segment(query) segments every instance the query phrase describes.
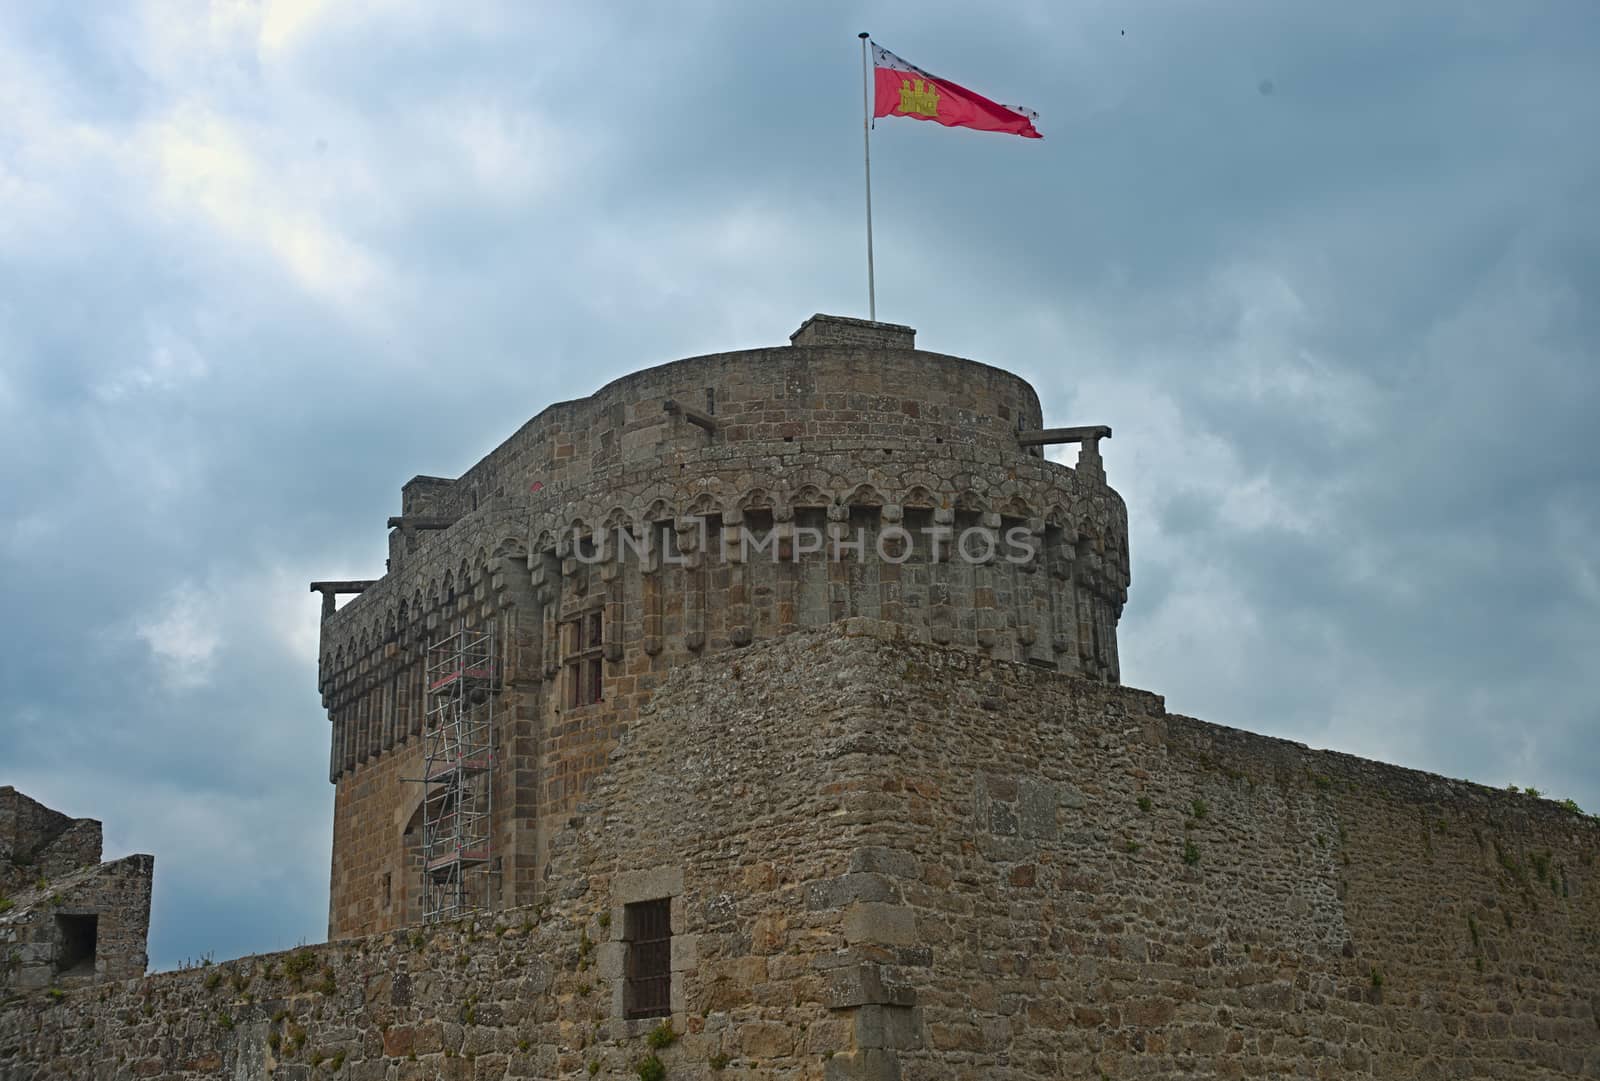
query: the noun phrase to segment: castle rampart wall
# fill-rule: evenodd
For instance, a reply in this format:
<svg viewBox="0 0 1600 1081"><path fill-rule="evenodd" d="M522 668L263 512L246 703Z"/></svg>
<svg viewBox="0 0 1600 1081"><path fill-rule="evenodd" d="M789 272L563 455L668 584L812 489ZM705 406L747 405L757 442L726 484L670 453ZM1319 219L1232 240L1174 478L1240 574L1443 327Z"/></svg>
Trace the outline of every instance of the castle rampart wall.
<svg viewBox="0 0 1600 1081"><path fill-rule="evenodd" d="M1556 804L1167 714L1158 696L1071 680L961 652L890 641L876 648L877 692L869 704L872 765L857 763L881 781L881 844L899 855L894 898L879 915L887 978L916 988L891 1042L904 1077L1014 1081L1044 1077L1236 1077L1514 1078L1600 1077L1600 823Z"/></svg>
<svg viewBox="0 0 1600 1081"><path fill-rule="evenodd" d="M1600 1070L1599 825L1550 803L1168 715L1158 696L911 640L892 623L852 620L717 655L670 673L617 745L553 844L544 902L460 925L410 929L55 997L39 993L0 1008L0 1073L7 1081L150 1076L179 1078L448 1077L622 1081L652 1052L674 1080L827 1081L1303 1077L1407 1079L1595 1077ZM644 1037L657 1022L620 1018L626 903L671 899L673 1045L653 1052Z"/></svg>

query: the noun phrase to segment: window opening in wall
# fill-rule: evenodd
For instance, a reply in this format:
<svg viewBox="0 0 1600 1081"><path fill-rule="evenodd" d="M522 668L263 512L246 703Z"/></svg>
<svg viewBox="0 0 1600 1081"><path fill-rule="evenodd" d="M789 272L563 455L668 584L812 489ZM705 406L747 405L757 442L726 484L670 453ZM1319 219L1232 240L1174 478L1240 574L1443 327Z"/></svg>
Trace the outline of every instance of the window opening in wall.
<svg viewBox="0 0 1600 1081"><path fill-rule="evenodd" d="M567 622L562 630L565 644L566 692L567 706L574 707L593 704L602 701L603 671L603 612L594 610Z"/></svg>
<svg viewBox="0 0 1600 1081"><path fill-rule="evenodd" d="M59 975L92 975L95 971L98 915L59 915L55 916L58 944L55 972Z"/></svg>
<svg viewBox="0 0 1600 1081"><path fill-rule="evenodd" d="M629 1019L670 1016L671 953L670 898L625 905L624 913L624 937L626 945L624 1004L625 1017Z"/></svg>
<svg viewBox="0 0 1600 1081"><path fill-rule="evenodd" d="M402 875L401 910L402 922L408 924L419 922L423 919L422 901L426 892L407 887L406 883L415 882L423 877L426 863L423 846L423 826L424 808L419 806L409 822L402 836L402 846L404 854L404 869Z"/></svg>

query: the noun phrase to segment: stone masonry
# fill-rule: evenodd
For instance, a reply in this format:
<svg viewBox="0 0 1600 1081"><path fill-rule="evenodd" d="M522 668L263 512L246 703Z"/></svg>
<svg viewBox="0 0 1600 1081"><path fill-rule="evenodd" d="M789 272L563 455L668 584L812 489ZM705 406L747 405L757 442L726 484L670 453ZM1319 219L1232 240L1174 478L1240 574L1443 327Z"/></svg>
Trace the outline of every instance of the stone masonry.
<svg viewBox="0 0 1600 1081"><path fill-rule="evenodd" d="M1156 695L913 639L897 624L855 619L723 652L667 674L552 842L546 894L540 902L446 925L421 926L52 997L36 993L0 1011L0 1079L71 1078L636 1080L654 1058L669 1081L1033 1081L1044 1078L1580 1078L1600 1076L1600 825L1554 803L1302 747L1170 714ZM627 906L660 898L671 906L671 1012L630 1021L617 1006L628 973Z"/></svg>
<svg viewBox="0 0 1600 1081"><path fill-rule="evenodd" d="M71 986L101 980L123 980L144 975L154 857L140 853L102 864L102 823L93 819L72 819L33 800L10 786L0 787L0 992Z"/></svg>

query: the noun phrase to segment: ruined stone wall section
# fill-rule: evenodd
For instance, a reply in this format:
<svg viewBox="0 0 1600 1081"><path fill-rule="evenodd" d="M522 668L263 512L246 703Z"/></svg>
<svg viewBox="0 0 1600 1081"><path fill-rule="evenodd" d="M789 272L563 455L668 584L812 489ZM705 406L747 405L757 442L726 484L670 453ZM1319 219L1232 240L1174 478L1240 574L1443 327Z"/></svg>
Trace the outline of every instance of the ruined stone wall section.
<svg viewBox="0 0 1600 1081"><path fill-rule="evenodd" d="M85 867L98 865L102 854L102 824L93 818L72 818L34 800L10 786L0 787L0 896L15 894L31 885L41 877L53 880Z"/></svg>
<svg viewBox="0 0 1600 1081"><path fill-rule="evenodd" d="M0 786L0 860L12 861L20 857L29 859L38 850L61 834L75 820L24 795L12 786Z"/></svg>
<svg viewBox="0 0 1600 1081"><path fill-rule="evenodd" d="M18 907L0 916L0 993L52 987L72 987L107 981L123 981L143 976L147 965L146 946L154 863L150 855L136 854L78 871L12 897ZM95 920L93 963L67 968L62 921L91 917Z"/></svg>

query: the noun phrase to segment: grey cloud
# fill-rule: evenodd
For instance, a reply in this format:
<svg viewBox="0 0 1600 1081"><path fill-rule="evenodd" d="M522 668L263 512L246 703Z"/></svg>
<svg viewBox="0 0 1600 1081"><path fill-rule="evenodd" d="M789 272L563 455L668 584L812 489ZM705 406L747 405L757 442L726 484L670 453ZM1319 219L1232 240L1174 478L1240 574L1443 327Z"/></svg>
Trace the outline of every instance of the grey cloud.
<svg viewBox="0 0 1600 1081"><path fill-rule="evenodd" d="M639 366L699 352L780 342L812 310L863 314L858 28L929 70L1041 110L1042 144L884 120L873 135L881 316L917 326L922 345L1015 368L1036 381L1051 420L1113 423L1107 467L1131 507L1134 579L1122 637L1126 676L1184 713L1499 784L1517 781L1600 808L1593 656L1600 645L1597 465L1584 448L1599 402L1597 193L1595 25L1584 7L1311 11L1247 3L1203 8L1023 7L974 31L968 5L925 6L913 22L887 10L703 5L643 19L537 4L371 19L335 4L269 42L260 25L204 21L162 3L99 14L20 8L0 17L0 103L0 175L0 299L1 603L13 617L0 664L2 778L68 810L105 818L112 846L156 852L155 962L281 946L324 932L331 791L313 661L317 609L305 581L381 570L384 520L413 472L458 473L539 409Z"/></svg>

